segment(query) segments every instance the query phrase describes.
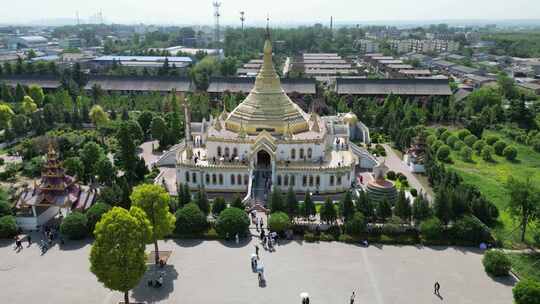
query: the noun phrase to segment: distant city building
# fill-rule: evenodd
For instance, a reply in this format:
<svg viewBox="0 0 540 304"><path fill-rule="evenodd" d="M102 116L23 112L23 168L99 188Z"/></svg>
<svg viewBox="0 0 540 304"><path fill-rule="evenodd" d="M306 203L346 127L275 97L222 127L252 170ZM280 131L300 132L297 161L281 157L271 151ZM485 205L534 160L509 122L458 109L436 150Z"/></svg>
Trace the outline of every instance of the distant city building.
<svg viewBox="0 0 540 304"><path fill-rule="evenodd" d="M410 52L421 53L436 53L451 52L455 52L459 50L459 43L454 41L448 40L441 40L437 39L431 40L413 40L410 39L406 40L394 40L390 41L390 45L392 49L399 53L406 53Z"/></svg>
<svg viewBox="0 0 540 304"><path fill-rule="evenodd" d="M164 56L102 56L92 60L90 63L91 67L95 69L100 69L110 67L116 64L128 67L142 69L155 69L163 67L164 64L167 60L170 68L184 69L192 64L192 59L189 57L182 57L172 56L168 57Z"/></svg>
<svg viewBox="0 0 540 304"><path fill-rule="evenodd" d="M379 43L372 40L365 39L361 39L356 42L357 47L359 50L359 52L363 54L368 53L375 53L379 52Z"/></svg>
<svg viewBox="0 0 540 304"><path fill-rule="evenodd" d="M62 48L67 49L73 49L80 48L84 45L82 45L82 40L79 38L74 37L70 38L64 39L59 42L59 46Z"/></svg>
<svg viewBox="0 0 540 304"><path fill-rule="evenodd" d="M44 37L40 36L20 36L9 39L8 44L8 48L13 50L22 49L40 49L48 47L48 39Z"/></svg>

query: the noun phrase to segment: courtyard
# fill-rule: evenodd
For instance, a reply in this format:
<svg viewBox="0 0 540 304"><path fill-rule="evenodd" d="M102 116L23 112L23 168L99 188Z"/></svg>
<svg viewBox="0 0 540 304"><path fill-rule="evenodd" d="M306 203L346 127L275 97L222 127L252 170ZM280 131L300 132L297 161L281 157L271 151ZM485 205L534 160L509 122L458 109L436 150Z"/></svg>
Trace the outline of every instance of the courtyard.
<svg viewBox="0 0 540 304"><path fill-rule="evenodd" d="M258 241L254 239L238 244L231 242L188 240L170 240L160 243L160 249L173 251L165 270L164 285L159 289L148 287L146 281L157 274L150 270L138 286L130 294L133 302L161 303L300 303L299 294L304 291L310 293L311 303L348 303L352 291L356 292L356 303L388 304L395 303L478 303L507 304L512 303L513 279L495 280L486 274L481 263L482 253L473 249L454 247L426 247L373 245L366 248L354 245L335 242L308 243L300 241L289 241L277 246L275 252L260 251L261 259L264 266L267 286L259 288L256 274L251 271L250 258ZM22 303L118 303L122 298L122 294L105 289L90 271L88 257L91 246L88 241L80 242L69 242L61 249L56 245L42 256L36 243L16 253L11 242L0 243L0 284L4 287L2 291L2 302L15 304ZM433 295L433 285L436 280L441 283L441 298Z"/></svg>

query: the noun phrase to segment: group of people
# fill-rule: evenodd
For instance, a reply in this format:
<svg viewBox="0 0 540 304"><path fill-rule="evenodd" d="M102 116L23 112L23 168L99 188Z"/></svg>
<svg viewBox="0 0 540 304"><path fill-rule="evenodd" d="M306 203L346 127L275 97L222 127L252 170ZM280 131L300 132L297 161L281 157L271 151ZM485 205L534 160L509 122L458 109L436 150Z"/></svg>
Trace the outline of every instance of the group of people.
<svg viewBox="0 0 540 304"><path fill-rule="evenodd" d="M251 263L252 271L256 273L257 273L257 275L259 286L263 286L267 283L266 282L264 275L264 268L261 261L259 253L259 249L258 245L255 245L255 254L252 255L251 259Z"/></svg>
<svg viewBox="0 0 540 304"><path fill-rule="evenodd" d="M159 288L163 286L164 279L165 273L164 271L161 271L159 275L158 279L154 280L149 280L148 282L148 286L156 288Z"/></svg>

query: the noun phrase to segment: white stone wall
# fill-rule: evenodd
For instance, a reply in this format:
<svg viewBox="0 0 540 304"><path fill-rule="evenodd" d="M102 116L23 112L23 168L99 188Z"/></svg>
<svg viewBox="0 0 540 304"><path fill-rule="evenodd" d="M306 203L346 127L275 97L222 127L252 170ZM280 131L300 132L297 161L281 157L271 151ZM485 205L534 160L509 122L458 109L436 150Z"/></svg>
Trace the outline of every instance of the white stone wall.
<svg viewBox="0 0 540 304"><path fill-rule="evenodd" d="M301 158L301 152L303 149L303 154L306 160L319 160L319 158L324 157L324 144L307 144L286 144L278 145L276 154L278 161L290 161L292 162L303 161L304 158ZM311 148L311 158L308 152ZM292 157L294 149L294 160Z"/></svg>
<svg viewBox="0 0 540 304"><path fill-rule="evenodd" d="M303 192L307 191L323 193L343 192L350 188L351 183L354 173L352 172L338 174L337 172L311 171L288 171L278 170L276 174L277 178L276 186L277 186L283 191L287 191L291 186L295 192ZM294 185L290 184L294 176Z"/></svg>
<svg viewBox="0 0 540 304"><path fill-rule="evenodd" d="M228 149L229 156L232 156L236 148L237 154L242 161L243 156L247 161L251 148L251 144L247 144L231 143L221 142L207 141L206 145L207 149L207 159L210 160L214 157L219 160L218 151L219 146L221 150L221 155L223 158Z"/></svg>
<svg viewBox="0 0 540 304"><path fill-rule="evenodd" d="M177 183L188 184L192 188L197 188L203 186L207 190L213 191L234 192L243 192L247 191L249 180L248 170L236 169L228 169L210 168L200 169L178 168L177 173ZM187 173L189 176L189 180L187 175Z"/></svg>

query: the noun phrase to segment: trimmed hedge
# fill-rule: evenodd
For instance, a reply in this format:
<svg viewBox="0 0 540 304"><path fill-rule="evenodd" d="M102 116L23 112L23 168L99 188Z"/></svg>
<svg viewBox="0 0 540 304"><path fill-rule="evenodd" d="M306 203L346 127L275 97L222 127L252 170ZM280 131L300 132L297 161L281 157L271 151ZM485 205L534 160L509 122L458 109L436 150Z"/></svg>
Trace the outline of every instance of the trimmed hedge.
<svg viewBox="0 0 540 304"><path fill-rule="evenodd" d="M183 207L175 213L176 219L176 223L175 232L181 235L186 234L199 234L207 230L208 226L207 219L205 215L195 203L188 203Z"/></svg>
<svg viewBox="0 0 540 304"><path fill-rule="evenodd" d="M62 234L67 236L68 238L73 240L82 239L86 237L88 233L88 221L87 216L79 212L74 212L65 217L60 226L60 230Z"/></svg>
<svg viewBox="0 0 540 304"><path fill-rule="evenodd" d="M489 250L486 251L482 260L484 267L485 271L489 274L496 277L508 276L511 268L511 260L507 257L505 253L499 250Z"/></svg>
<svg viewBox="0 0 540 304"><path fill-rule="evenodd" d="M514 287L512 291L515 303L518 304L540 304L540 282L535 281L531 280L522 280L517 283Z"/></svg>
<svg viewBox="0 0 540 304"><path fill-rule="evenodd" d="M282 212L276 212L269 215L268 224L270 230L277 232L282 232L289 228L291 224L289 217L286 213Z"/></svg>
<svg viewBox="0 0 540 304"><path fill-rule="evenodd" d="M439 240L443 236L444 228L442 223L438 218L434 217L433 217L421 222L420 227L420 231L422 236L427 240Z"/></svg>

